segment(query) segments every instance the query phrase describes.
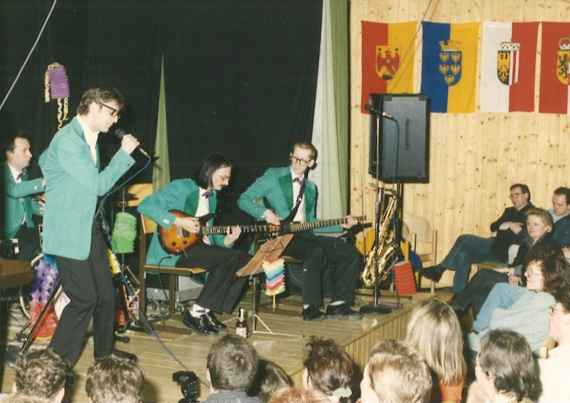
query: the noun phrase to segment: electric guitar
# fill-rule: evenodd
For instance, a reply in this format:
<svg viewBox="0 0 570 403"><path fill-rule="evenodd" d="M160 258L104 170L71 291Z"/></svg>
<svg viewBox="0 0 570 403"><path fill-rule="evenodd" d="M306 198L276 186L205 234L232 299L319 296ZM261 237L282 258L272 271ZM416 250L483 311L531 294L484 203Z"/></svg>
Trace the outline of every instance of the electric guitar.
<svg viewBox="0 0 570 403"><path fill-rule="evenodd" d="M181 254L201 241L203 237L215 234L225 234L233 227L239 227L243 233L262 233L267 234L272 237L289 233L293 233L307 231L330 226L343 224L347 222L347 218L322 220L318 220L311 222L283 222L280 226L264 223L249 225L208 226L205 224L215 215L209 214L198 218L200 225L200 231L197 233L191 233L173 224L169 229L159 227L159 237L163 248L171 254ZM170 210L170 213L180 218L191 217L180 210ZM364 221L365 217L354 217L360 223Z"/></svg>

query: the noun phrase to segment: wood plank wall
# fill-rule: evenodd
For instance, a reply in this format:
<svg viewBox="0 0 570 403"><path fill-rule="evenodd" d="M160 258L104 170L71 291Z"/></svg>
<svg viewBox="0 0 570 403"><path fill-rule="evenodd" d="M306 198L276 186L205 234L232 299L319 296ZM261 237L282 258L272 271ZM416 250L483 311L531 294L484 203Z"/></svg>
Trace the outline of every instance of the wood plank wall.
<svg viewBox="0 0 570 403"><path fill-rule="evenodd" d="M569 159L570 155L569 118L565 115L529 113L475 113L471 114L431 114L430 180L428 184L406 184L404 212L426 218L438 231L438 256L443 257L459 234L466 233L489 235L489 222L496 219L505 206L510 205L508 198L509 185L516 182L528 183L535 205L549 208L552 191L558 186L570 184ZM375 192L373 178L367 173L369 124L368 116L360 113L361 83L361 21L398 22L421 20L430 0L352 0L350 4L351 90L351 213L373 217ZM433 0L424 20L439 22L528 21L570 21L570 0ZM537 84L535 105L538 106L539 55L537 59ZM419 61L415 68L417 93L420 73ZM539 50L541 42L539 29Z"/></svg>

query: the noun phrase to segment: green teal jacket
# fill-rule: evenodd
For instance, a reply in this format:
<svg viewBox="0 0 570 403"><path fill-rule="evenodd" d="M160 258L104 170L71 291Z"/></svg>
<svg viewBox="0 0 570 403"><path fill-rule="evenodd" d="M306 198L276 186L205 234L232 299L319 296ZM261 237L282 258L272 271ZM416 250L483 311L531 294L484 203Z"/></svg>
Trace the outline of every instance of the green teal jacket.
<svg viewBox="0 0 570 403"><path fill-rule="evenodd" d="M41 212L39 203L30 196L44 191L43 178L31 180L27 180L27 174L24 174L22 180L18 184L14 179L7 163L4 166L5 205L3 236L6 238L13 238L19 229L25 217L26 225L29 229L35 227L32 217L33 213L40 216Z"/></svg>
<svg viewBox="0 0 570 403"><path fill-rule="evenodd" d="M294 205L292 180L291 173L291 169L288 165L288 167L270 168L249 187L238 199L238 206L242 210L256 219L262 220L265 211L270 207L282 220L288 217ZM317 187L314 183L307 179L305 187L304 196L305 222L314 222L316 219L316 209L318 193ZM332 232L343 232L342 226L330 226L313 231L316 232L327 233Z"/></svg>
<svg viewBox="0 0 570 403"><path fill-rule="evenodd" d="M161 189L145 198L139 205L138 210L140 213L156 222L159 226L169 229L173 224L176 217L168 211L173 210L179 210L193 217L198 207L199 195L199 187L193 179L179 179L173 181ZM159 265L167 267L174 267L179 259L179 255L172 255L162 248L158 233L157 231L153 236L147 254L147 264ZM225 235L209 235L210 244L225 247L224 242ZM210 212L215 212L217 205L217 195L215 191L208 199ZM213 217L208 221L207 225L211 226L213 223Z"/></svg>
<svg viewBox="0 0 570 403"><path fill-rule="evenodd" d="M89 254L91 245L92 228L98 197L106 194L119 179L134 163L134 159L122 149L118 150L104 170L99 171L100 165L99 150L97 146L97 162L93 161L90 149L80 124L76 117L56 133L49 146L40 156L39 163L47 183L45 195L44 231L43 248L44 253L80 260L86 260Z"/></svg>

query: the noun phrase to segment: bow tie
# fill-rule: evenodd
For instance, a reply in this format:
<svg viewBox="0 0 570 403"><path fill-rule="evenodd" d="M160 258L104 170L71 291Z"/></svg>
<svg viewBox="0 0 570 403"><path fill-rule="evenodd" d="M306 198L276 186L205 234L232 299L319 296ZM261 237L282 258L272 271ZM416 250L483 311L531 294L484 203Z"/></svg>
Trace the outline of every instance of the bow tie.
<svg viewBox="0 0 570 403"><path fill-rule="evenodd" d="M26 173L26 171L22 170L24 171L22 171L17 175L16 180L22 180L24 177Z"/></svg>
<svg viewBox="0 0 570 403"><path fill-rule="evenodd" d="M302 177L297 177L293 179L293 183L297 183L302 184L304 180Z"/></svg>
<svg viewBox="0 0 570 403"><path fill-rule="evenodd" d="M202 198L203 197L207 199L213 195L214 193L214 191L213 190L209 190L205 192L202 194Z"/></svg>

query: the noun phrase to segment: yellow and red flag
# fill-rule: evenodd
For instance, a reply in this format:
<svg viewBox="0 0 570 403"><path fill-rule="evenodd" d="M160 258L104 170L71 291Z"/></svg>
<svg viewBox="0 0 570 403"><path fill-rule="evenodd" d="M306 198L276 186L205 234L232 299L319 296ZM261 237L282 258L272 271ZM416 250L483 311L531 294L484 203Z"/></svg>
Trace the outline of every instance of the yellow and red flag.
<svg viewBox="0 0 570 403"><path fill-rule="evenodd" d="M413 93L413 71L415 56L414 42L417 29L417 22L393 23L382 23L362 21L362 86L361 109L362 113L368 113L366 107L371 93Z"/></svg>

